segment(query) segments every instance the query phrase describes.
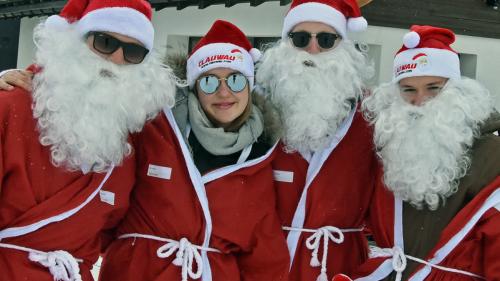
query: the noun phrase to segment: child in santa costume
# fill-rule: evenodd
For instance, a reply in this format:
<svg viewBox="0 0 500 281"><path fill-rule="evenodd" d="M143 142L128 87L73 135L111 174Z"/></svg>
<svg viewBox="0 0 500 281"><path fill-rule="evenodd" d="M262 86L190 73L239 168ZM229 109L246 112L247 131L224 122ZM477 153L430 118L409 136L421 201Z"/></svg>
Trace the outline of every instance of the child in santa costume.
<svg viewBox="0 0 500 281"><path fill-rule="evenodd" d="M278 210L287 239L288 247L292 262L290 270L290 281L314 280L327 281L338 273L349 273L367 258L367 243L363 233L364 223L374 185L376 159L373 151L371 130L359 110L359 101L366 87L366 83L373 73L373 69L367 62L365 55L356 49L353 42L347 38L347 32L366 29L366 20L362 18L356 1L333 0L313 1L294 0L285 18L281 41L267 51L257 69L257 80L269 102L277 109L282 126L281 139L273 166L278 195Z"/></svg>
<svg viewBox="0 0 500 281"><path fill-rule="evenodd" d="M172 111L167 110L145 128L138 144L137 182L133 192L130 209L117 232L117 238L107 250L100 276L100 280L142 280L146 281L161 280L218 280L287 280L289 259L285 241L276 211L271 163L276 145L264 132L263 113L253 102L252 93L254 86L254 64L259 55L240 30L229 22L218 20L196 46L187 60L187 81L189 89L179 91L176 105Z"/></svg>
<svg viewBox="0 0 500 281"><path fill-rule="evenodd" d="M377 247L372 248L371 259L366 262L355 276L359 280L500 280L500 138L492 133L500 128L500 118L495 113L493 99L487 90L476 81L460 75L459 55L449 46L455 41L455 36L451 30L429 26L412 26L411 31L404 38L404 45L397 54L394 61L394 78L392 82L379 86L362 104L367 116L374 125L375 135L374 141L383 166L378 172L377 186L370 213L370 225Z"/></svg>
<svg viewBox="0 0 500 281"><path fill-rule="evenodd" d="M34 90L30 92L17 88L0 94L0 280L35 280L39 281L62 280L68 281L93 280L90 271L104 245L102 235L117 224L127 209L135 172L135 157L131 147L129 134L140 131L147 119L151 118L165 106L173 103L175 84L170 70L163 67L159 60L148 54L153 44L153 28L151 24L151 6L145 1L90 1L70 0L58 16L51 17L35 28L35 41L37 45L34 82Z"/></svg>

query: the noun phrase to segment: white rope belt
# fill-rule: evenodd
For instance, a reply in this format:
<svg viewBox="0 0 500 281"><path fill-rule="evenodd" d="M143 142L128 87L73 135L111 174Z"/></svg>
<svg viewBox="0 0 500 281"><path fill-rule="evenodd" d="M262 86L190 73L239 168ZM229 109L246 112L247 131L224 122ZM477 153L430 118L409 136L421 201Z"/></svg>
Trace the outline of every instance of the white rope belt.
<svg viewBox="0 0 500 281"><path fill-rule="evenodd" d="M78 262L82 263L84 261L80 259L75 259L69 252L61 250L46 252L41 251L25 247L9 244L4 243L0 243L0 248L4 248L17 250L22 251L29 253L29 259L34 262L38 263L49 269L50 272L54 278L55 281L81 281L82 279L79 270Z"/></svg>
<svg viewBox="0 0 500 281"><path fill-rule="evenodd" d="M474 273L447 267L437 265L421 259L405 254L401 247L396 246L392 248L381 248L374 246L370 246L370 258L385 257L392 257L392 265L394 270L397 274L396 277L396 281L400 281L402 278L402 272L406 269L407 263L407 259L422 264L444 271L449 272L466 275L472 277L485 280L487 279Z"/></svg>
<svg viewBox="0 0 500 281"><path fill-rule="evenodd" d="M311 267L317 267L321 266L321 272L316 281L328 281L326 265L327 264L328 246L330 240L336 244L340 244L344 242L344 233L353 232L361 232L365 228L347 229L342 229L332 226L326 226L316 229L308 229L289 227L284 226L283 230L304 232L313 233L306 241L306 247L310 250L312 250L312 257L310 263ZM318 253L321 241L323 239L323 253L321 263L319 262L318 257Z"/></svg>
<svg viewBox="0 0 500 281"><path fill-rule="evenodd" d="M182 277L182 281L187 281L188 276L192 279L197 279L201 277L203 270L203 263L200 251L221 253L219 250L215 249L191 244L187 238L183 238L178 241L146 234L130 233L132 234L125 234L118 237L118 239L134 238L134 244L136 238L140 238L153 240L163 242L167 242L157 249L157 256L160 258L167 258L176 253L176 257L172 263L177 266L181 267ZM193 262L195 262L197 270L193 272Z"/></svg>

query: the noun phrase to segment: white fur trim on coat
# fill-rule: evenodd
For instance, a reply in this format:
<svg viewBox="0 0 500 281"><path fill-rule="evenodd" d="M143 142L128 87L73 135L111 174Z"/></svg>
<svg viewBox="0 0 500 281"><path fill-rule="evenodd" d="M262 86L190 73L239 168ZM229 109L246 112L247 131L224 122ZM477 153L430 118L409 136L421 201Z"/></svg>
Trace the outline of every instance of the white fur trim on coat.
<svg viewBox="0 0 500 281"><path fill-rule="evenodd" d="M90 12L87 14L77 22L77 27L80 33L84 35L91 31L112 32L131 37L139 41L149 50L153 49L154 31L151 21L143 14L135 9L123 7L113 7L100 9Z"/></svg>

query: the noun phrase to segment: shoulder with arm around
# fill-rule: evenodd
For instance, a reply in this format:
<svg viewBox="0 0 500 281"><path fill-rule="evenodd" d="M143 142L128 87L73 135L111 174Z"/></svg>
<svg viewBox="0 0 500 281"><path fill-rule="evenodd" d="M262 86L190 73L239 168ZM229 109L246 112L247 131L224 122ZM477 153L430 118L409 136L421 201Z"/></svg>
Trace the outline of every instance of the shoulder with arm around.
<svg viewBox="0 0 500 281"><path fill-rule="evenodd" d="M21 88L16 87L13 91L6 91L0 90L0 127L2 131L13 121L19 122L23 122L27 119L32 120L33 118L32 107L32 97L31 93Z"/></svg>

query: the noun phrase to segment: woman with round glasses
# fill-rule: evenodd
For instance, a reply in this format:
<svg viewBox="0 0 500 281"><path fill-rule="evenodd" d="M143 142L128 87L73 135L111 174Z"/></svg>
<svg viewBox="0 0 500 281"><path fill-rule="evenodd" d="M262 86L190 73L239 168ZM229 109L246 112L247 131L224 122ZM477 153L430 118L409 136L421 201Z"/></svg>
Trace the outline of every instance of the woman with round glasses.
<svg viewBox="0 0 500 281"><path fill-rule="evenodd" d="M195 47L187 61L187 82L190 88L179 91L177 104L172 111L167 110L143 130L137 153L138 160L137 181L128 214L117 231L117 238L108 249L101 271L101 280L215 280L219 281L234 280L287 280L289 267L288 250L275 209L275 197L271 164L275 144L264 131L263 113L254 103L252 93L254 86L254 63L260 53L254 49L241 31L231 23L218 20Z"/></svg>

